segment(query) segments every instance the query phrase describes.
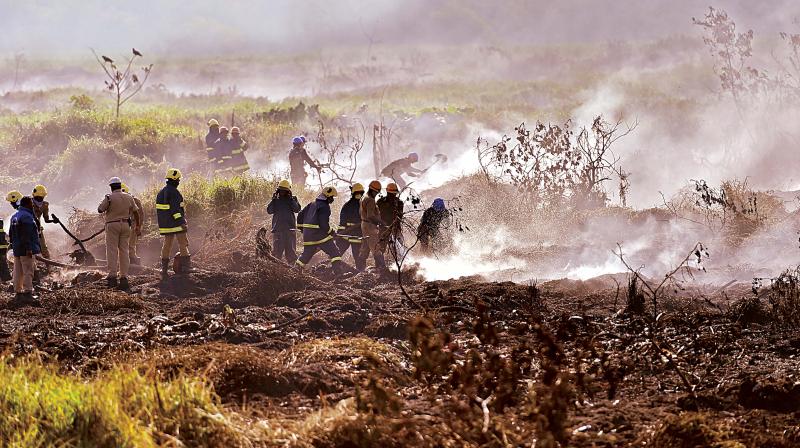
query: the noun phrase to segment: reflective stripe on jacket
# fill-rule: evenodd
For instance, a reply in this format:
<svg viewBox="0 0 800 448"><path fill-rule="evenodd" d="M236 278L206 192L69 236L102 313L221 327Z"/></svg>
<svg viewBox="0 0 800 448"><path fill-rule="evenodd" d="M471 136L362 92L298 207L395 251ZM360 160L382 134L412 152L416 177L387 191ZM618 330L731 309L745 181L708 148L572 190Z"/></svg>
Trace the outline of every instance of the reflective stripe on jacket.
<svg viewBox="0 0 800 448"><path fill-rule="evenodd" d="M177 233L183 231L182 226L186 224L183 198L176 186L168 184L157 194L156 203L157 218L160 234Z"/></svg>
<svg viewBox="0 0 800 448"><path fill-rule="evenodd" d="M348 235L355 236L362 236L361 224L360 199L352 198L343 205L340 214L340 228L344 229L343 232ZM354 239L351 241L347 240L351 242L360 242L361 240Z"/></svg>
<svg viewBox="0 0 800 448"><path fill-rule="evenodd" d="M302 229L304 246L321 244L325 242L329 241L333 238L329 220L330 220L331 211L330 206L326 200L317 199L317 200L309 204L302 210L298 216L298 228Z"/></svg>

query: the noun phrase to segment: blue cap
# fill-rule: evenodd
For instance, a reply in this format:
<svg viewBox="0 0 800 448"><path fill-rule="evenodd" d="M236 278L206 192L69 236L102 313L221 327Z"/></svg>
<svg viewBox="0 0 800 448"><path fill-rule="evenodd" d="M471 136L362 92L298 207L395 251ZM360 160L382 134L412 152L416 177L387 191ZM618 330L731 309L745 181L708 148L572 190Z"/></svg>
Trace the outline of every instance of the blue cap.
<svg viewBox="0 0 800 448"><path fill-rule="evenodd" d="M446 208L444 200L441 198L436 198L433 202L432 206L434 210L439 211L444 211Z"/></svg>
<svg viewBox="0 0 800 448"><path fill-rule="evenodd" d="M299 144L304 143L304 139L301 137L297 136L293 138L292 141L293 144Z"/></svg>
<svg viewBox="0 0 800 448"><path fill-rule="evenodd" d="M306 141L306 137L304 135L300 135L299 137L304 144Z"/></svg>

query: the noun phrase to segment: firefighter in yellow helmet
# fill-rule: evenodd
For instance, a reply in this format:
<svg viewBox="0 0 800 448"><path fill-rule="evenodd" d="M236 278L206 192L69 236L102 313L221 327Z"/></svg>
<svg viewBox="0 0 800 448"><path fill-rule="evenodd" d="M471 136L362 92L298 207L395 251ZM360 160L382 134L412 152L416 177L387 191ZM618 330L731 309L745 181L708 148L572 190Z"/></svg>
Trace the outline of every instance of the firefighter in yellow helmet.
<svg viewBox="0 0 800 448"><path fill-rule="evenodd" d="M381 231L385 226L381 218L376 202L376 198L383 187L379 181L375 180L370 183L366 196L361 199L360 208L361 223L363 236L366 240L366 244L362 244L362 251L361 256L365 261L368 257L370 252L372 253L376 269L383 271L387 270L382 248L378 245L380 244L379 238Z"/></svg>
<svg viewBox="0 0 800 448"><path fill-rule="evenodd" d="M156 207L159 231L164 238L161 253L162 278L167 279L172 246L176 240L179 248L175 270L178 274L191 272L191 262L188 244L188 225L185 214L183 197L178 189L182 175L179 169L169 168L166 174L166 184L158 194L156 200Z"/></svg>
<svg viewBox="0 0 800 448"><path fill-rule="evenodd" d="M12 279L12 275L9 268L7 256L10 246L10 242L5 231L4 222L0 214L0 281L5 282ZM13 205L15 209L18 207L18 202L22 197L21 193L15 191L7 193L6 200Z"/></svg>
<svg viewBox="0 0 800 448"><path fill-rule="evenodd" d="M208 161L215 167L218 155L217 154L216 142L220 137L220 127L219 122L215 119L210 119L208 122L208 126L209 130L205 137L205 144Z"/></svg>
<svg viewBox="0 0 800 448"><path fill-rule="evenodd" d="M12 190L14 191L9 192L6 197L6 201L10 203L15 210L19 207L19 202L22 198L23 197L22 193L17 190Z"/></svg>
<svg viewBox="0 0 800 448"><path fill-rule="evenodd" d="M134 220L132 218L132 228L129 243L129 259L131 264L136 265L141 265L141 258L138 257L137 248L138 241L142 234L144 219L144 213L142 203L137 197L132 195L128 186L124 182L121 185L121 191L132 196L138 213L138 219Z"/></svg>
<svg viewBox="0 0 800 448"><path fill-rule="evenodd" d="M49 212L49 202L45 200L48 192L44 185L39 184L35 186L32 193L33 209L36 220L39 230L39 237L42 257L50 260L50 254L44 236L42 218L44 218L44 223L59 223L58 219L54 217L51 219Z"/></svg>
<svg viewBox="0 0 800 448"><path fill-rule="evenodd" d="M232 159L231 150L231 142L228 128L222 125L219 129L219 138L215 141L214 146L215 161L213 164L214 176L224 176L230 171L230 160Z"/></svg>
<svg viewBox="0 0 800 448"><path fill-rule="evenodd" d="M348 249L351 249L355 266L358 271L363 271L366 266L366 258L362 256L362 223L360 209L361 199L365 193L365 189L363 185L359 183L355 183L350 187L351 191L351 197L343 206L340 213L340 221L339 228L341 234L337 240L341 256L344 256Z"/></svg>
<svg viewBox="0 0 800 448"><path fill-rule="evenodd" d="M343 274L346 270L338 249L334 241L335 231L330 224L331 209L330 205L338 194L336 188L328 186L324 188L315 201L307 205L298 216L298 228L302 228L303 236L303 251L296 263L300 271L308 264L312 258L318 251L322 251L329 256L334 270L337 274Z"/></svg>
<svg viewBox="0 0 800 448"><path fill-rule="evenodd" d="M230 149L231 160L228 161L230 174L239 175L249 170L250 168L244 152L248 149L248 144L241 136L241 130L235 126L231 128Z"/></svg>
<svg viewBox="0 0 800 448"><path fill-rule="evenodd" d="M281 180L267 207L268 214L272 215L272 222L271 231L273 238L273 256L280 259L285 257L286 261L290 264L294 264L297 259L296 248L296 214L301 211L301 207L296 196L292 195L291 186L289 180Z"/></svg>
<svg viewBox="0 0 800 448"><path fill-rule="evenodd" d="M106 253L109 273L107 279L108 286L125 291L129 289L128 275L130 263L129 248L133 225L139 226L140 216L133 198L127 193L122 191L122 181L117 176L108 180L111 193L106 195L98 207L98 212L104 215L105 225Z"/></svg>

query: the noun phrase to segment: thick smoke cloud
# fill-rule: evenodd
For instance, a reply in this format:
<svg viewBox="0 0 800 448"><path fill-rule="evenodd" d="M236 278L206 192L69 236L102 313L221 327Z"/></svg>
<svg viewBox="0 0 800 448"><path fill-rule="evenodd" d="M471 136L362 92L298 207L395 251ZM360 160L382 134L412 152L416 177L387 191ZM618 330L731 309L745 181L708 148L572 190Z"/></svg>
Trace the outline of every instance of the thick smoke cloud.
<svg viewBox="0 0 800 448"><path fill-rule="evenodd" d="M24 52L37 57L65 57L85 52L86 47L102 47L112 51L127 51L132 44L164 57L307 52L327 48L369 44L399 45L480 43L494 45L648 39L686 33L690 15L701 16L705 6L693 0L679 0L667 2L644 2L637 0L566 0L555 2L548 0L505 0L490 2L479 0L372 0L368 2L356 0L272 0L268 1L252 0L143 0L123 2L110 2L99 0L35 0L25 2L2 0L0 53ZM751 18L751 25L757 32L787 27L797 15L800 5L789 0L758 2L743 0L722 0L714 3L734 15Z"/></svg>

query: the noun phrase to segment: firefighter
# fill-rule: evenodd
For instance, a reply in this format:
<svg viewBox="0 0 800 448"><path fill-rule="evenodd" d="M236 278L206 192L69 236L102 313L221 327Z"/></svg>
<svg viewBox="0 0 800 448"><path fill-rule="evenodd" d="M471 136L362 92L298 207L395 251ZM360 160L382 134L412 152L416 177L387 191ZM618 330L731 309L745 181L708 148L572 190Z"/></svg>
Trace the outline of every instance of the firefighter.
<svg viewBox="0 0 800 448"><path fill-rule="evenodd" d="M239 128L235 126L231 128L230 146L232 158L228 160L227 164L230 172L236 175L240 175L250 169L248 162L244 153L248 148L248 143L241 137Z"/></svg>
<svg viewBox="0 0 800 448"><path fill-rule="evenodd" d="M6 239L7 235L3 229L3 222L0 218L0 232L2 232L2 240L0 246L4 246L4 248L0 250L0 280L5 281L11 280L12 276L8 264L7 253L10 246L10 239ZM7 194L6 199L16 211L19 206L19 202L23 196L19 191L13 190Z"/></svg>
<svg viewBox="0 0 800 448"><path fill-rule="evenodd" d="M40 184L34 187L32 194L33 209L38 227L41 252L42 256L47 259L50 259L50 254L44 236L42 218L44 218L44 223L53 223L58 224L59 222L57 218L51 218L49 211L49 202L44 199L47 195L47 188Z"/></svg>
<svg viewBox="0 0 800 448"><path fill-rule="evenodd" d="M296 214L301 211L301 207L296 196L292 195L290 182L287 180L281 180L267 207L268 214L272 215L273 256L279 259L284 257L289 264L293 264L297 261L296 246Z"/></svg>
<svg viewBox="0 0 800 448"><path fill-rule="evenodd" d="M229 131L227 127L223 126L219 128L220 135L214 146L215 150L216 160L214 167L214 176L225 176L229 170L230 167L228 161L232 159L230 144Z"/></svg>
<svg viewBox="0 0 800 448"><path fill-rule="evenodd" d="M376 196L380 193L382 186L379 181L375 180L369 183L367 194L362 199L360 205L360 210L362 234L366 240L366 244L362 244L362 249L361 258L366 261L371 251L372 253L376 269L383 271L386 269L385 260L379 237L382 231L385 226L381 218L376 202Z"/></svg>
<svg viewBox="0 0 800 448"><path fill-rule="evenodd" d="M419 155L415 152L411 152L407 157L396 160L392 162L381 170L381 175L390 178L399 186L400 192L406 188L407 184L403 176L418 177L424 172L412 166L412 164L419 161Z"/></svg>
<svg viewBox="0 0 800 448"><path fill-rule="evenodd" d="M386 188L387 195L375 201L380 214L381 220L386 225L380 236L380 249L384 252L389 244L395 245L394 248L399 249L398 245L402 243L402 223L404 208L403 202L399 197L400 190L396 183L389 183Z"/></svg>
<svg viewBox="0 0 800 448"><path fill-rule="evenodd" d="M208 124L209 130L205 137L205 144L206 152L208 159L209 163L214 167L217 160L216 145L217 140L219 140L220 136L220 129L219 122L215 119L209 119Z"/></svg>
<svg viewBox="0 0 800 448"><path fill-rule="evenodd" d="M362 233L360 207L361 199L366 191L361 183L355 183L351 188L351 197L343 206L340 213L340 221L339 228L342 233L337 241L340 251L341 256L344 256L348 249L351 249L356 269L362 272L366 266L366 258L362 258Z"/></svg>
<svg viewBox="0 0 800 448"><path fill-rule="evenodd" d="M19 202L23 196L22 193L16 190L12 190L14 191L9 192L6 197L7 202L9 202L14 209L17 210L19 206Z"/></svg>
<svg viewBox="0 0 800 448"><path fill-rule="evenodd" d="M12 279L11 273L9 269L7 255L10 245L5 232L3 219L0 217L0 281L4 282L8 281Z"/></svg>
<svg viewBox="0 0 800 448"><path fill-rule="evenodd" d="M166 279L168 274L170 255L173 244L176 240L179 248L178 262L175 270L178 274L191 271L191 260L188 245L188 226L185 214L183 197L178 189L182 175L179 169L171 168L166 173L166 184L158 194L156 200L157 217L160 234L164 236L164 241L162 246L161 255L162 278Z"/></svg>
<svg viewBox="0 0 800 448"><path fill-rule="evenodd" d="M292 142L293 146L289 153L289 157L291 181L294 186L300 189L304 188L305 186L307 175L305 168L306 163L314 169L318 170L321 168L318 162L312 159L307 152L305 148L305 137L301 136L298 136L293 138Z"/></svg>
<svg viewBox="0 0 800 448"><path fill-rule="evenodd" d="M138 228L140 221L139 211L132 196L122 190L122 181L117 177L113 177L109 180L110 194L106 194L98 207L98 213L104 214L105 226L106 252L108 270L107 283L109 287L125 291L129 289L128 273L130 264L129 249L133 222Z"/></svg>
<svg viewBox="0 0 800 448"><path fill-rule="evenodd" d="M128 187L125 183L122 183L121 188L123 193L131 194L132 196L138 212L138 220L133 220L133 215L132 218L133 228L131 229L131 233L129 241L129 259L131 264L136 265L141 265L141 258L138 257L137 248L138 241L142 234L144 219L144 210L141 202L137 197L132 195Z"/></svg>
<svg viewBox="0 0 800 448"><path fill-rule="evenodd" d="M13 284L16 295L14 301L18 304L34 304L38 302L37 298L33 293L33 279L35 271L35 255L41 253L38 228L33 210L34 206L31 198L27 196L20 199L17 211L12 217L9 230L14 259Z"/></svg>
<svg viewBox="0 0 800 448"><path fill-rule="evenodd" d="M430 252L434 250L443 248L444 242L442 239L442 226L445 220L451 217L451 213L447 209L443 198L436 198L430 207L424 211L423 215L417 230L417 237L423 252Z"/></svg>
<svg viewBox="0 0 800 448"><path fill-rule="evenodd" d="M331 205L338 193L334 187L329 186L324 188L315 201L307 205L298 216L298 228L302 228L303 236L303 251L296 263L298 269L302 271L316 253L321 250L329 257L335 273L341 275L346 271L334 239L335 231L330 225Z"/></svg>

